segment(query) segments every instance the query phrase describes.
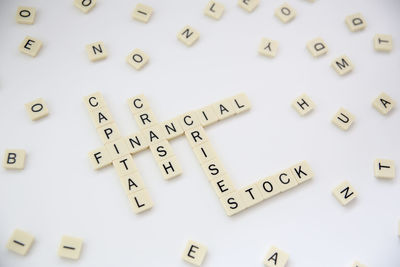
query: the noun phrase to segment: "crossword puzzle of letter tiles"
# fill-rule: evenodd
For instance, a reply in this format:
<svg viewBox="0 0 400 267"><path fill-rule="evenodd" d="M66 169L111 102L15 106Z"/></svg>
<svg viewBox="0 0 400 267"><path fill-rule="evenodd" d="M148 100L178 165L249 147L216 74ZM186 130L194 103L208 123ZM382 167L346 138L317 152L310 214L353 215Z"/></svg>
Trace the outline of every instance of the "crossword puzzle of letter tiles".
<svg viewBox="0 0 400 267"><path fill-rule="evenodd" d="M272 176L245 187L243 189L237 190L218 157L209 140L203 127L215 122L249 110L251 105L246 95L241 94L222 100L198 110L188 112L164 123L158 123L156 118L150 107L149 103L143 94L128 99L128 104L135 120L139 127L140 131L127 137L122 137L115 123L112 118L102 95L98 92L85 97L84 100L92 119L103 142L104 146L88 153L94 169L100 169L112 163L117 171L126 192L133 206L133 210L137 213L150 209L153 205L149 194L145 187L131 155L148 148L150 149L165 179L170 179L182 174L182 169L168 141L184 133L194 153L225 210L227 215L231 216L272 196L285 191L306 181L313 177L313 173L309 165L304 161L290 167Z"/></svg>

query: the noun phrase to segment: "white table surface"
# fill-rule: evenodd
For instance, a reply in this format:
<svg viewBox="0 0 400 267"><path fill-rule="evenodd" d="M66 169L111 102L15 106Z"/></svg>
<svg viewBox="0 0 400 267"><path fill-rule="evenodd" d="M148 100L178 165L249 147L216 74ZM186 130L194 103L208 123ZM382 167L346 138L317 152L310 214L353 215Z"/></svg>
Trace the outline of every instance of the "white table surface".
<svg viewBox="0 0 400 267"><path fill-rule="evenodd" d="M261 1L260 6L250 14L239 8L235 1L220 0L227 9L219 22L202 15L207 1L149 0L145 2L155 9L148 25L133 20L130 15L137 1L99 1L91 12L83 14L69 1L24 0L20 1L3 0L0 4L0 143L1 157L7 148L22 148L28 152L24 171L10 171L0 168L0 266L188 266L180 257L188 239L192 239L206 245L209 251L203 266L262 266L262 258L272 244L290 254L289 266L350 266L355 259L369 266L400 267L400 241L397 230L400 214L400 176L390 181L376 179L373 174L374 158L392 158L400 168L400 108L396 108L387 116L382 116L370 104L382 90L400 102L400 64L400 0L345 0L308 2L299 0L287 0L297 11L297 17L287 25L283 24L272 14L281 1ZM172 181L164 181L149 150L139 154L134 158L155 204L150 212L134 215L113 167L93 172L87 157L87 152L102 145L81 98L96 91L102 92L122 133L126 135L138 130L126 103L127 98L142 93L146 95L160 121L244 91L252 102L252 110L207 128L207 133L225 166L239 188L305 159L316 173L313 180L232 217L227 217L184 137L170 142L185 173ZM34 235L36 240L26 258L10 252L4 246L13 230L18 227ZM84 238L84 246L80 260L75 263L57 257L58 245L63 234ZM349 180L360 195L350 206L342 207L330 191L343 180ZM42 96L48 104L51 115L39 121L31 122L23 105ZM341 105L356 115L356 121L348 132L341 131L329 121ZM309 116L301 117L290 106L291 100L306 92L318 106ZM103 40L110 54L106 60L94 63L88 61L84 45ZM43 47L35 59L18 52L18 47L27 34L43 40ZM348 55L356 67L351 74L340 78L330 66L330 61L342 54ZM34 25L18 25L14 18L18 5L36 6L38 14ZM141 48L151 57L148 66L137 72L124 59L134 48ZM177 32L188 23L200 32L200 39L192 48L186 47L176 39ZM395 47L391 53L378 53L373 48L372 38L377 33L392 33ZM271 59L258 55L257 48L262 37L278 40L280 44L277 58ZM321 36L329 46L329 53L315 60L305 48L306 41ZM360 32L350 32L343 21L346 16L359 11L366 17L368 27Z"/></svg>

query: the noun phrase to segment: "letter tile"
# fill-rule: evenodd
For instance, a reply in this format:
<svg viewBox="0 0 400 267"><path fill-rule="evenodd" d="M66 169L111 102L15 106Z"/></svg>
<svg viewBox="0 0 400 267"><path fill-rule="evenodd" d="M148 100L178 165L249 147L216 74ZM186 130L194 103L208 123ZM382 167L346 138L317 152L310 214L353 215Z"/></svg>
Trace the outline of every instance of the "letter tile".
<svg viewBox="0 0 400 267"><path fill-rule="evenodd" d="M299 184L300 184L309 180L314 177L314 174L311 168L307 162L308 161L303 161L290 167L291 170L293 175Z"/></svg>
<svg viewBox="0 0 400 267"><path fill-rule="evenodd" d="M295 9L291 7L288 3L284 3L276 9L274 15L278 18L284 23L287 23L294 19L296 15L296 13Z"/></svg>
<svg viewBox="0 0 400 267"><path fill-rule="evenodd" d="M95 111L98 108L103 107L107 108L105 101L101 93L100 92L96 92L84 97L84 102L89 112Z"/></svg>
<svg viewBox="0 0 400 267"><path fill-rule="evenodd" d="M393 44L392 37L391 35L383 34L376 34L374 37L374 47L376 51L390 52L393 48Z"/></svg>
<svg viewBox="0 0 400 267"><path fill-rule="evenodd" d="M98 42L97 42L86 45L86 51L90 60L92 61L96 61L101 60L107 58L108 54L104 44L104 43L100 41Z"/></svg>
<svg viewBox="0 0 400 267"><path fill-rule="evenodd" d="M143 189L136 192L127 195L131 203L133 211L137 214L138 214L145 211L150 209L153 207L153 203L151 198L147 190Z"/></svg>
<svg viewBox="0 0 400 267"><path fill-rule="evenodd" d="M264 200L272 197L280 193L282 190L280 181L278 180L278 176L269 176L258 181L257 184L259 190Z"/></svg>
<svg viewBox="0 0 400 267"><path fill-rule="evenodd" d="M375 177L380 178L392 179L395 178L395 163L393 160L385 159L376 159L374 163L374 171Z"/></svg>
<svg viewBox="0 0 400 267"><path fill-rule="evenodd" d="M96 108L89 111L92 121L96 128L102 127L103 126L114 121L112 117L110 112L106 106L104 106L102 107Z"/></svg>
<svg viewBox="0 0 400 267"><path fill-rule="evenodd" d="M236 114L241 114L239 113L245 112L251 109L251 104L246 94L242 93L240 93L231 98L233 107Z"/></svg>
<svg viewBox="0 0 400 267"><path fill-rule="evenodd" d="M150 145L150 149L156 162L164 161L168 158L174 156L174 154L173 150L171 146L167 140L163 140L157 143L154 143Z"/></svg>
<svg viewBox="0 0 400 267"><path fill-rule="evenodd" d="M209 1L205 9L204 10L204 14L207 16L216 20L219 20L222 15L224 11L224 5L215 1L211 0L212 1Z"/></svg>
<svg viewBox="0 0 400 267"><path fill-rule="evenodd" d="M244 201L246 205L246 207L249 207L259 203L264 199L256 183L253 184L245 187L240 190L241 197Z"/></svg>
<svg viewBox="0 0 400 267"><path fill-rule="evenodd" d="M137 170L136 164L135 164L131 155L127 155L113 161L113 164L120 178L134 172L138 171Z"/></svg>
<svg viewBox="0 0 400 267"><path fill-rule="evenodd" d="M196 266L201 266L207 253L207 247L197 242L190 240L189 240L184 251L182 255L183 260Z"/></svg>
<svg viewBox="0 0 400 267"><path fill-rule="evenodd" d="M201 165L203 170L208 178L208 180L214 179L214 178L226 173L225 169L220 161L218 157L216 157L206 162Z"/></svg>
<svg viewBox="0 0 400 267"><path fill-rule="evenodd" d="M314 103L308 95L304 94L301 95L292 102L292 107L302 116L306 115L307 114L312 111L315 107L315 105Z"/></svg>
<svg viewBox="0 0 400 267"><path fill-rule="evenodd" d="M148 55L143 52L142 50L138 49L134 49L127 57L126 59L128 63L129 64L134 68L137 70L139 70L145 66L149 60L149 59Z"/></svg>
<svg viewBox="0 0 400 267"><path fill-rule="evenodd" d="M280 186L281 192L282 192L286 191L298 185L299 184L296 179L292 173L291 169L287 169L275 175L277 177L278 183L280 183L279 188Z"/></svg>
<svg viewBox="0 0 400 267"><path fill-rule="evenodd" d="M228 98L218 102L214 103L213 106L215 113L217 114L218 120L222 120L230 117L236 114L235 111L232 101Z"/></svg>
<svg viewBox="0 0 400 267"><path fill-rule="evenodd" d="M388 114L396 105L396 102L388 95L384 93L381 93L372 103L375 109L384 115Z"/></svg>
<svg viewBox="0 0 400 267"><path fill-rule="evenodd" d="M272 58L276 56L278 49L279 44L278 41L273 40L265 38L262 38L261 42L258 48L259 55L260 54Z"/></svg>
<svg viewBox="0 0 400 267"><path fill-rule="evenodd" d="M120 133L116 123L112 122L102 127L97 128L97 131L100 136L101 140L102 140L103 144L108 144L106 143L112 142L120 138Z"/></svg>
<svg viewBox="0 0 400 267"><path fill-rule="evenodd" d="M339 110L332 119L332 122L338 127L343 130L347 131L350 127L354 121L355 119L354 115L349 112L343 108L340 108Z"/></svg>
<svg viewBox="0 0 400 267"><path fill-rule="evenodd" d="M148 22L153 12L153 11L152 7L139 3L138 3L135 8L132 14L132 16L135 20L146 23Z"/></svg>
<svg viewBox="0 0 400 267"><path fill-rule="evenodd" d="M3 160L3 167L6 169L13 169L20 170L24 169L26 153L25 150L17 149L7 149L5 152Z"/></svg>
<svg viewBox="0 0 400 267"><path fill-rule="evenodd" d="M126 194L130 194L136 192L140 190L145 189L145 186L142 177L139 172L134 172L127 175L120 177L120 181L123 186L124 190L125 190Z"/></svg>
<svg viewBox="0 0 400 267"><path fill-rule="evenodd" d="M308 50L314 57L318 57L323 55L327 53L328 52L328 48L326 44L323 40L322 38L316 38L308 42L306 46Z"/></svg>
<svg viewBox="0 0 400 267"><path fill-rule="evenodd" d="M206 142L202 144L194 147L193 146L193 151L195 154L200 164L202 164L212 159L217 157L217 155L215 151L210 142Z"/></svg>
<svg viewBox="0 0 400 267"><path fill-rule="evenodd" d="M32 121L34 121L42 118L47 116L49 113L47 105L44 100L43 98L39 98L35 100L26 104L25 105L26 111L27 109L28 114Z"/></svg>
<svg viewBox="0 0 400 267"><path fill-rule="evenodd" d="M38 39L30 36L27 36L20 45L19 47L19 51L30 56L35 57L38 53L40 50L42 46L42 42Z"/></svg>
<svg viewBox="0 0 400 267"><path fill-rule="evenodd" d="M227 215L230 216L234 215L246 209L246 204L242 198L239 191L237 191L226 194L220 198L220 200L224 208Z"/></svg>
<svg viewBox="0 0 400 267"><path fill-rule="evenodd" d="M125 139L123 138L121 138L109 143L105 145L111 159L112 161L121 157L129 154L129 150Z"/></svg>
<svg viewBox="0 0 400 267"><path fill-rule="evenodd" d="M21 255L25 256L30 249L34 241L34 237L30 234L19 229L15 229L12 235L8 241L7 246L9 250Z"/></svg>
<svg viewBox="0 0 400 267"><path fill-rule="evenodd" d="M204 127L205 127L214 123L218 121L218 118L216 114L212 105L209 105L201 109L197 110L196 115L197 113L197 117L199 120L200 124Z"/></svg>
<svg viewBox="0 0 400 267"><path fill-rule="evenodd" d="M337 186L332 192L336 199L344 206L348 204L350 202L357 197L358 194L350 184L346 181L344 181L344 182Z"/></svg>
<svg viewBox="0 0 400 267"><path fill-rule="evenodd" d="M238 5L243 9L250 13L251 11L252 13L257 6L258 6L260 1L258 0L238 0Z"/></svg>
<svg viewBox="0 0 400 267"><path fill-rule="evenodd" d="M285 267L288 261L289 257L289 255L285 252L281 250L274 246L271 246L266 255L264 258L264 265L267 267Z"/></svg>
<svg viewBox="0 0 400 267"><path fill-rule="evenodd" d="M141 134L143 133L139 132L130 135L125 138L127 145L129 153L134 154L144 150L148 148L149 146L150 145L146 142L146 138Z"/></svg>
<svg viewBox="0 0 400 267"><path fill-rule="evenodd" d="M182 170L181 166L177 160L178 159L174 156L171 157L163 161L158 162L159 167L162 173L165 180L168 180L172 178L176 177L182 174Z"/></svg>
<svg viewBox="0 0 400 267"><path fill-rule="evenodd" d="M96 0L74 0L74 5L80 10L84 13L88 13L95 5L96 4Z"/></svg>
<svg viewBox="0 0 400 267"><path fill-rule="evenodd" d="M58 251L58 255L61 257L70 259L77 260L79 259L83 244L83 240L80 238L73 237L64 235L62 238Z"/></svg>
<svg viewBox="0 0 400 267"><path fill-rule="evenodd" d="M367 26L366 22L362 14L360 13L356 13L358 14L355 14L347 16L345 20L346 24L351 31L354 32L362 30Z"/></svg>
<svg viewBox="0 0 400 267"><path fill-rule="evenodd" d="M202 126L196 126L198 127L191 128L185 131L185 134L188 141L192 148L194 148L194 147L202 144L208 142L208 138L204 129Z"/></svg>
<svg viewBox="0 0 400 267"><path fill-rule="evenodd" d="M199 32L190 26L188 25L184 27L177 35L178 40L185 44L187 46L192 46L199 38Z"/></svg>
<svg viewBox="0 0 400 267"><path fill-rule="evenodd" d="M232 181L228 175L226 174L219 176L214 178L210 180L210 182L214 190L218 197L219 198L220 198L226 194L233 192L237 191L236 190Z"/></svg>
<svg viewBox="0 0 400 267"><path fill-rule="evenodd" d="M332 61L331 65L336 72L340 75L344 75L350 72L354 69L354 66L350 60L346 55L343 55L339 57Z"/></svg>
<svg viewBox="0 0 400 267"><path fill-rule="evenodd" d="M16 16L16 22L22 24L33 24L35 19L36 12L36 8L32 7L23 6L19 6L17 9Z"/></svg>
<svg viewBox="0 0 400 267"><path fill-rule="evenodd" d="M179 122L179 118L177 117L173 119L162 123L160 124L161 126L164 130L164 135L166 139L170 140L182 135L184 132Z"/></svg>
<svg viewBox="0 0 400 267"><path fill-rule="evenodd" d="M105 146L101 147L88 153L88 156L93 167L96 170L100 169L111 164L112 162L111 156L110 156L108 151L107 150Z"/></svg>

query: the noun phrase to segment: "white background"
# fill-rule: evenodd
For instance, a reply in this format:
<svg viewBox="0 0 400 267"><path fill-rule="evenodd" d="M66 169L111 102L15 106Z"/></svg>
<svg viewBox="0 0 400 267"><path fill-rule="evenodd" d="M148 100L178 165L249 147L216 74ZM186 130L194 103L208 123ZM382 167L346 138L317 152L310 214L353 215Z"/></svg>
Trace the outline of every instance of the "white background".
<svg viewBox="0 0 400 267"><path fill-rule="evenodd" d="M286 26L272 14L281 1L263 1L252 14L238 8L236 1L220 0L227 7L221 21L215 21L202 14L207 1L145 1L155 10L147 25L133 20L130 15L137 1L99 1L91 12L83 14L69 1L4 1L0 2L0 149L21 148L28 152L24 171L0 170L0 266L166 266L188 266L180 257L188 239L192 239L206 245L209 251L203 266L262 266L262 258L272 244L290 254L289 266L349 266L356 259L369 266L400 267L400 240L396 233L400 217L400 176L393 180L379 180L372 175L374 158L392 158L400 168L399 109L394 109L389 116L382 116L370 104L382 90L400 102L400 64L400 1L344 0L307 2L299 0L287 0L297 11L297 17ZM171 142L185 173L173 180L165 182L149 150L134 157L155 205L151 211L138 215L133 213L113 167L93 172L87 157L87 152L102 145L82 101L82 97L96 91L102 92L122 133L126 135L138 130L126 104L127 98L142 93L146 95L160 121L244 91L252 101L252 110L207 128L207 132L222 161L238 188L247 185L305 159L316 173L313 180L232 217L227 217L183 136ZM4 246L16 227L35 235L35 243L26 258L10 252ZM79 261L73 262L57 257L57 248L63 234L84 238L84 247ZM349 206L341 207L330 191L344 180L348 180L360 194ZM23 104L42 96L49 105L50 116L37 122L30 121ZM357 120L348 132L341 131L329 121L341 105L353 113ZM306 92L318 106L309 116L301 117L290 106L291 100ZM110 53L106 60L94 63L88 61L84 45L102 40ZM35 59L19 52L18 47L27 34L43 40L43 47ZM18 5L36 6L38 14L34 25L18 25L14 18ZM151 59L142 71L135 71L124 59L135 47L144 50ZM176 39L176 33L188 23L200 32L200 40L189 49ZM356 66L351 74L341 78L330 66L330 61L346 53ZM377 33L392 33L395 47L391 53L374 52L372 38ZM271 59L258 55L257 48L262 37L278 40L280 44L277 58ZM305 48L306 42L320 35L329 46L329 53L315 60ZM345 16L361 11L369 24L363 32L351 33L344 23Z"/></svg>

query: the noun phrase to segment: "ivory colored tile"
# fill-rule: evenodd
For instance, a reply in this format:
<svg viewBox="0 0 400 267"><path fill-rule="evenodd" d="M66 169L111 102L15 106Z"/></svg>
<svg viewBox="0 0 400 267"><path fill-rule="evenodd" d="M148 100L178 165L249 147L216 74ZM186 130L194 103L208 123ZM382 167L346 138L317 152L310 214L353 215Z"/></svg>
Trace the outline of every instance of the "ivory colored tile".
<svg viewBox="0 0 400 267"><path fill-rule="evenodd" d="M235 111L232 101L231 103L231 99L228 98L221 101L214 103L213 106L215 112L218 118L218 120L222 120L230 117L234 115L235 115Z"/></svg>
<svg viewBox="0 0 400 267"><path fill-rule="evenodd" d="M296 179L293 175L291 169L287 169L275 175L277 178L277 180L280 185L279 186L282 192L286 191L298 185L299 184Z"/></svg>
<svg viewBox="0 0 400 267"><path fill-rule="evenodd" d="M127 175L120 177L120 181L126 193L129 194L136 192L140 190L145 189L145 186L142 177L139 172L134 172Z"/></svg>
<svg viewBox="0 0 400 267"><path fill-rule="evenodd" d="M58 255L61 257L70 259L77 260L79 259L83 244L83 240L80 238L73 237L64 235L62 238L58 251Z"/></svg>
<svg viewBox="0 0 400 267"><path fill-rule="evenodd" d="M119 130L116 124L117 123L111 122L113 123L108 123L107 125L97 128L97 131L103 143L104 144L108 144L106 143L112 142L116 140L121 137L120 134Z"/></svg>
<svg viewBox="0 0 400 267"><path fill-rule="evenodd" d="M251 109L251 104L246 94L245 93L241 93L232 97L231 100L233 104L234 112L237 114L241 114L239 113L245 112Z"/></svg>
<svg viewBox="0 0 400 267"><path fill-rule="evenodd" d="M146 23L148 22L153 12L153 8L149 6L139 3L138 3L135 8L132 14L132 16L135 20Z"/></svg>
<svg viewBox="0 0 400 267"><path fill-rule="evenodd" d="M199 32L190 26L188 25L184 27L177 35L178 40L179 40L187 46L192 46L199 38Z"/></svg>
<svg viewBox="0 0 400 267"><path fill-rule="evenodd" d="M42 46L42 42L38 39L30 36L27 36L22 42L19 47L19 51L30 56L35 57L38 53L40 50Z"/></svg>
<svg viewBox="0 0 400 267"><path fill-rule="evenodd" d="M214 178L226 173L226 171L218 157L216 157L202 164L201 166L208 179L209 180L214 179Z"/></svg>
<svg viewBox="0 0 400 267"><path fill-rule="evenodd" d="M227 215L230 216L234 215L246 209L246 204L242 198L240 192L236 191L226 194L220 198L220 200L224 208Z"/></svg>
<svg viewBox="0 0 400 267"><path fill-rule="evenodd" d="M303 161L290 167L291 170L293 175L299 184L300 184L309 180L313 178L314 176L314 174L312 170L307 161Z"/></svg>
<svg viewBox="0 0 400 267"><path fill-rule="evenodd" d="M238 4L240 7L248 12L252 12L258 6L260 1L258 0L238 0Z"/></svg>
<svg viewBox="0 0 400 267"><path fill-rule="evenodd" d="M344 206L348 204L350 202L357 197L358 194L350 184L349 182L345 181L344 182L337 186L332 192L336 199Z"/></svg>
<svg viewBox="0 0 400 267"><path fill-rule="evenodd" d="M245 187L240 190L241 197L244 201L246 205L246 207L249 207L259 203L262 201L263 201L263 197L256 183L253 184Z"/></svg>
<svg viewBox="0 0 400 267"><path fill-rule="evenodd" d="M173 156L163 161L158 162L158 165L160 169L165 180L168 180L178 176L182 174L182 168L176 157L177 156Z"/></svg>
<svg viewBox="0 0 400 267"><path fill-rule="evenodd" d="M205 9L204 10L204 14L209 17L214 19L219 20L222 15L224 11L224 5L215 1L211 0L212 1L209 1Z"/></svg>
<svg viewBox="0 0 400 267"><path fill-rule="evenodd" d="M99 41L100 42L97 42L86 45L86 49L88 56L91 61L96 61L101 60L107 58L108 54L108 53L105 47L104 43Z"/></svg>
<svg viewBox="0 0 400 267"><path fill-rule="evenodd" d="M317 57L321 56L327 53L328 51L328 47L326 43L324 42L322 38L316 38L308 42L306 46L308 50L311 54L312 56Z"/></svg>
<svg viewBox="0 0 400 267"><path fill-rule="evenodd" d="M95 5L96 4L96 0L74 0L74 5L80 10L84 13L88 13Z"/></svg>
<svg viewBox="0 0 400 267"><path fill-rule="evenodd" d="M217 155L215 151L210 142L206 142L202 144L194 147L192 148L200 164L202 164L212 159L217 157Z"/></svg>
<svg viewBox="0 0 400 267"><path fill-rule="evenodd" d="M131 155L126 155L112 162L120 178L134 172L138 171L137 170L136 164L135 164Z"/></svg>
<svg viewBox="0 0 400 267"><path fill-rule="evenodd" d="M347 27L353 32L359 31L364 29L365 28L367 24L366 21L361 13L355 13L357 14L353 14L346 17L345 20Z"/></svg>
<svg viewBox="0 0 400 267"><path fill-rule="evenodd" d="M100 92L96 92L82 98L84 99L85 106L87 107L87 108L89 112L94 111L101 107L107 107L106 104L106 103L101 93Z"/></svg>
<svg viewBox="0 0 400 267"><path fill-rule="evenodd" d="M96 170L100 169L111 164L112 160L110 155L105 146L99 148L89 152L88 155L90 161L92 166Z"/></svg>
<svg viewBox="0 0 400 267"><path fill-rule="evenodd" d="M171 120L164 122L160 124L164 131L164 135L168 140L173 139L177 137L182 135L184 132L179 122L179 118L178 117Z"/></svg>
<svg viewBox="0 0 400 267"><path fill-rule="evenodd" d="M206 142L208 142L208 138L204 129L202 126L196 126L198 127L191 128L185 131L185 134L188 141L192 148L196 146L200 145Z"/></svg>
<svg viewBox="0 0 400 267"><path fill-rule="evenodd" d="M269 176L258 181L257 184L259 190L264 200L274 196L280 193L281 191L281 184L277 176Z"/></svg>
<svg viewBox="0 0 400 267"><path fill-rule="evenodd" d="M195 127L200 125L200 121L198 117L197 116L196 111L191 111L178 116L180 124L184 132L190 128Z"/></svg>
<svg viewBox="0 0 400 267"><path fill-rule="evenodd" d="M355 119L354 115L349 112L343 108L340 108L339 110L332 119L332 122L338 127L343 130L348 130L351 125L354 121Z"/></svg>
<svg viewBox="0 0 400 267"><path fill-rule="evenodd" d="M129 153L134 154L144 150L148 148L149 146L150 145L146 142L146 138L141 134L143 133L139 132L130 135L125 138L127 145Z"/></svg>
<svg viewBox="0 0 400 267"><path fill-rule="evenodd" d="M19 229L15 229L12 235L8 241L7 246L9 250L21 255L25 256L30 249L34 241L34 237L30 234Z"/></svg>
<svg viewBox="0 0 400 267"><path fill-rule="evenodd" d="M278 18L284 23L287 23L294 19L296 15L296 13L295 9L291 7L288 3L284 3L276 9L274 15Z"/></svg>
<svg viewBox="0 0 400 267"><path fill-rule="evenodd" d="M289 259L289 255L285 252L274 246L271 246L266 255L263 262L266 267L285 267Z"/></svg>
<svg viewBox="0 0 400 267"><path fill-rule="evenodd" d="M135 115L146 110L149 110L150 108L149 102L148 102L146 97L142 94L138 95L137 95L128 99L128 104L129 108L133 115Z"/></svg>
<svg viewBox="0 0 400 267"><path fill-rule="evenodd" d="M129 154L128 145L127 147L126 140L123 138L121 138L109 143L105 145L106 148L111 159L112 161L121 157Z"/></svg>
<svg viewBox="0 0 400 267"><path fill-rule="evenodd" d="M198 118L201 125L205 127L214 123L218 121L218 118L216 114L212 105L209 105L205 107L196 111L197 117Z"/></svg>
<svg viewBox="0 0 400 267"><path fill-rule="evenodd" d="M385 159L376 159L374 163L374 171L375 177L380 178L384 178L391 179L395 178L395 163L393 160Z"/></svg>
<svg viewBox="0 0 400 267"><path fill-rule="evenodd" d="M157 120L153 112L149 109L145 110L144 110L134 115L134 118L136 122L140 129L145 129L156 124L157 124Z"/></svg>
<svg viewBox="0 0 400 267"><path fill-rule="evenodd" d="M141 134L142 134L144 138L144 142L149 145L159 142L165 139L164 132L160 125L155 125L148 128L141 130Z"/></svg>
<svg viewBox="0 0 400 267"><path fill-rule="evenodd" d="M201 266L207 253L207 247L197 242L190 240L189 240L184 250L182 255L182 259L187 262L197 266Z"/></svg>
<svg viewBox="0 0 400 267"><path fill-rule="evenodd" d="M221 176L220 176L210 180L210 184L211 184L214 190L218 197L219 198L226 194L236 191L236 190L232 181L228 175L226 174Z"/></svg>
<svg viewBox="0 0 400 267"><path fill-rule="evenodd" d="M128 197L131 203L133 211L137 214L138 214L145 211L150 209L153 207L153 203L151 198L146 188L138 191L131 194L128 194Z"/></svg>
<svg viewBox="0 0 400 267"><path fill-rule="evenodd" d="M355 261L352 265L352 267L368 267L366 265L359 263L361 262Z"/></svg>
<svg viewBox="0 0 400 267"><path fill-rule="evenodd" d="M372 103L375 109L384 115L388 114L396 105L396 102L388 95L384 93L381 93Z"/></svg>
<svg viewBox="0 0 400 267"><path fill-rule="evenodd" d="M89 113L93 123L97 129L98 128L101 127L105 125L114 121L109 110L106 106L105 106L94 109L91 109Z"/></svg>
<svg viewBox="0 0 400 267"><path fill-rule="evenodd" d="M331 65L336 72L340 75L344 75L350 72L354 69L354 66L350 60L346 55L343 55L339 57L332 61Z"/></svg>
<svg viewBox="0 0 400 267"><path fill-rule="evenodd" d="M270 57L272 58L276 56L278 49L279 44L277 41L265 38L262 38L261 42L258 48L258 50L259 54Z"/></svg>
<svg viewBox="0 0 400 267"><path fill-rule="evenodd" d="M127 57L127 59L126 59L128 63L129 64L137 70L139 70L145 66L149 60L149 59L148 55L143 52L142 50L138 49L134 49Z"/></svg>
<svg viewBox="0 0 400 267"><path fill-rule="evenodd" d="M170 144L167 140L162 140L161 142L155 143L150 145L150 149L152 153L154 158L157 162L164 161L168 158L174 156L174 153L172 148Z"/></svg>
<svg viewBox="0 0 400 267"><path fill-rule="evenodd" d="M13 169L20 170L24 169L26 153L25 150L17 149L6 149L5 152L3 160L3 167L6 169Z"/></svg>
<svg viewBox="0 0 400 267"><path fill-rule="evenodd" d="M47 116L49 113L47 105L44 100L43 98L39 98L35 100L26 104L25 105L26 111L27 109L28 114L32 121L34 121L42 118Z"/></svg>
<svg viewBox="0 0 400 267"><path fill-rule="evenodd" d="M392 51L393 47L392 35L382 34L376 34L374 37L374 47L376 51L381 51L388 52Z"/></svg>
<svg viewBox="0 0 400 267"><path fill-rule="evenodd" d="M32 7L23 6L19 6L16 13L16 22L22 24L33 24L35 19L36 12L36 8Z"/></svg>
<svg viewBox="0 0 400 267"><path fill-rule="evenodd" d="M314 103L308 95L304 94L301 95L292 102L292 107L302 116L306 115L307 114L312 111L315 107L315 105Z"/></svg>

